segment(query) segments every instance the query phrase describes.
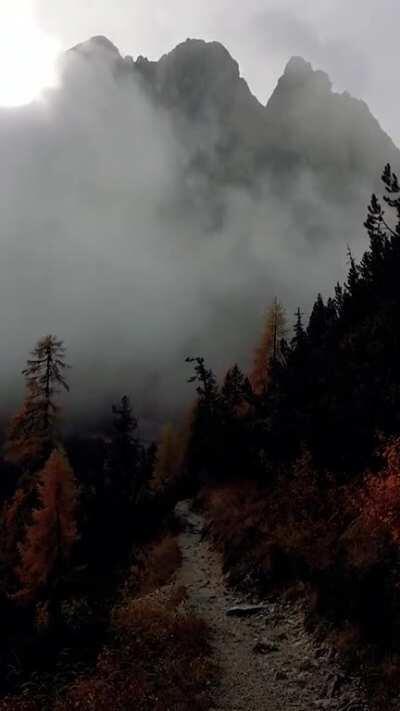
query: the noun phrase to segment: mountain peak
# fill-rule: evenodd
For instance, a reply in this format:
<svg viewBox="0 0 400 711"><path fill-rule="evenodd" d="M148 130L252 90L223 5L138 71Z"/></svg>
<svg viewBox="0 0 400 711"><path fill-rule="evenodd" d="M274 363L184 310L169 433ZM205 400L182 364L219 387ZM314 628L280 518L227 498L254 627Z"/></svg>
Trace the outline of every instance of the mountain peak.
<svg viewBox="0 0 400 711"><path fill-rule="evenodd" d="M87 55L96 54L96 53L105 51L116 58L120 58L121 57L120 53L118 49L107 37L100 35L94 36L87 40L74 46L71 50Z"/></svg>
<svg viewBox="0 0 400 711"><path fill-rule="evenodd" d="M300 76L304 77L311 74L313 71L312 65L303 58L299 56L292 56L285 67L284 74L289 76L293 75Z"/></svg>
<svg viewBox="0 0 400 711"><path fill-rule="evenodd" d="M318 172L323 164L325 174L344 173L349 167L363 175L373 176L381 162L397 162L397 151L363 103L347 95L335 93L328 75L300 56L291 56L265 108L251 93L245 81L240 75L239 65L220 42L188 38L155 62L139 56L134 63L130 56L123 58L113 43L104 36L95 36L73 49L102 72L108 66L117 80L136 78L154 101L172 113L178 132L189 144L194 141L190 129L202 123L207 127L206 135L216 154L219 174L232 179L252 181L250 177L268 169L271 165L280 167L285 164L285 156L290 156L291 165L307 165ZM209 143L205 143L204 152L209 149Z"/></svg>
<svg viewBox="0 0 400 711"><path fill-rule="evenodd" d="M225 80L229 77L234 80L239 79L239 68L238 64L232 57L226 48L220 43L216 41L212 41L208 42L200 39L189 39L179 44L169 53L161 58L159 64L161 68L163 67L186 74L187 71L193 73L194 77L206 79L211 82L222 75L224 76Z"/></svg>
<svg viewBox="0 0 400 711"><path fill-rule="evenodd" d="M220 43L215 41L209 42L199 39L188 39L174 48L170 53L166 54L156 63L151 63L140 56L135 65L142 75L151 78L156 91L166 105L182 107L185 114L198 117L214 110L218 113L232 103L240 78L239 67L226 48Z"/></svg>
<svg viewBox="0 0 400 711"><path fill-rule="evenodd" d="M323 71L314 69L310 62L299 56L294 56L288 61L283 74L278 83L278 88L292 90L298 87L305 87L310 88L314 91L325 93L330 93L332 88L332 84L328 74Z"/></svg>
<svg viewBox="0 0 400 711"><path fill-rule="evenodd" d="M95 46L99 46L109 50L115 53L119 54L119 51L115 45L106 37L101 35L97 35L89 39L89 43Z"/></svg>
<svg viewBox="0 0 400 711"><path fill-rule="evenodd" d="M332 84L328 75L324 72L320 70L314 70L311 64L301 57L295 55L288 61L283 74L278 81L275 89L267 103L267 111L276 117L280 120L287 110L291 110L300 104L303 108L320 102L332 95Z"/></svg>

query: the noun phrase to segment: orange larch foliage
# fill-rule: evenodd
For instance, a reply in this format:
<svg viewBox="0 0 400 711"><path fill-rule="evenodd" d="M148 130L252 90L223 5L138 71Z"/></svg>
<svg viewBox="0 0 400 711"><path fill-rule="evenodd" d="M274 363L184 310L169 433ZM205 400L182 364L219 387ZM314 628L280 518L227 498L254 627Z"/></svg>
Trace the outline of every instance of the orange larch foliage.
<svg viewBox="0 0 400 711"><path fill-rule="evenodd" d="M20 409L11 420L8 426L6 441L4 447L5 455L7 459L15 464L32 469L35 465L44 455L48 441L42 429L38 425L36 415L35 394L32 388L28 388L26 397Z"/></svg>
<svg viewBox="0 0 400 711"><path fill-rule="evenodd" d="M26 504L30 491L20 487L16 491L14 495L10 500L6 502L3 508L1 518L1 560L14 567L18 558L18 544L22 538L26 512Z"/></svg>
<svg viewBox="0 0 400 711"><path fill-rule="evenodd" d="M256 350L254 359L253 368L250 374L249 378L253 391L257 394L261 394L267 388L270 374L270 366L273 359L275 358L279 360L282 356L281 349L281 342L286 334L286 317L284 308L276 298L267 312L265 325L261 341Z"/></svg>
<svg viewBox="0 0 400 711"><path fill-rule="evenodd" d="M19 547L21 561L17 571L18 577L22 585L21 597L34 597L37 592L47 586L52 578L59 576L63 573L73 545L77 538L76 512L77 504L77 487L73 472L64 454L58 450L54 450L38 477L38 490L39 508L33 512L32 524L28 527L24 541Z"/></svg>
<svg viewBox="0 0 400 711"><path fill-rule="evenodd" d="M366 531L372 536L387 536L395 545L400 545L400 436L390 440L383 449L384 467L378 474L371 474L366 477L365 483L358 499L361 520Z"/></svg>
<svg viewBox="0 0 400 711"><path fill-rule="evenodd" d="M152 488L156 491L160 492L175 484L183 473L187 449L190 436L191 424L193 415L191 410L186 420L181 429L176 429L169 423L164 426L162 430L158 447L152 482Z"/></svg>

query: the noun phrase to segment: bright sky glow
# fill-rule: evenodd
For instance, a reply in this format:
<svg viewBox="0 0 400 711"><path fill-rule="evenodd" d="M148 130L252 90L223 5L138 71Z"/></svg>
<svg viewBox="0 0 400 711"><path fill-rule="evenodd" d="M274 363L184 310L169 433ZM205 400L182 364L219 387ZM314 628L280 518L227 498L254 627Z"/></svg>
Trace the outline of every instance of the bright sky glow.
<svg viewBox="0 0 400 711"><path fill-rule="evenodd" d="M0 106L17 106L27 104L39 97L42 91L57 84L56 60L60 50L58 42L41 30L35 18L32 0L0 0Z"/></svg>

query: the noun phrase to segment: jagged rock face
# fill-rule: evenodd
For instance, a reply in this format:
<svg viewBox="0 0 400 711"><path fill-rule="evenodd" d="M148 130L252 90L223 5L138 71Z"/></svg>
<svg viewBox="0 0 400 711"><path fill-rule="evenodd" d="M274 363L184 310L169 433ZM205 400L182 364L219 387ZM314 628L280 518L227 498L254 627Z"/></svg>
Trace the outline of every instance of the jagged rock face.
<svg viewBox="0 0 400 711"><path fill-rule="evenodd" d="M157 100L173 114L181 139L192 143L197 140L199 124L203 127L203 145L198 146L200 157L196 164L201 163L207 167L208 173L219 181L248 182L251 175L256 173L256 154L266 137L265 109L251 93L247 84L240 75L238 64L220 43L189 39L156 62L150 62L141 57L135 62L135 68ZM212 151L216 160L209 162ZM194 128L195 138L190 128Z"/></svg>
<svg viewBox="0 0 400 711"><path fill-rule="evenodd" d="M341 184L346 174L357 174L375 182L376 173L386 161L399 162L399 154L389 137L384 133L364 102L356 99L345 93L339 94L332 91L332 84L326 72L313 69L310 63L299 57L292 57L265 108L257 101L240 75L238 66L223 46L215 42L208 43L198 40L188 40L156 62L151 63L151 84L162 103L177 113L181 112L192 122L208 119L219 122L220 132L218 143L224 158L230 164L232 180L248 178L269 167L283 173L298 166L328 173L330 180L333 173L339 171ZM148 82L150 73L145 71L147 62L138 61L135 66ZM240 177L240 165L244 173ZM225 178L230 177L227 169Z"/></svg>
<svg viewBox="0 0 400 711"><path fill-rule="evenodd" d="M116 79L119 77L126 77L133 74L134 66L133 60L131 56L122 57L118 49L108 38L99 35L93 37L88 40L73 47L66 53L65 61L63 67L64 73L68 73L69 63L69 58L77 56L80 58L84 57L88 62L94 65L101 64L110 66Z"/></svg>
<svg viewBox="0 0 400 711"><path fill-rule="evenodd" d="M156 89L164 104L172 108L179 106L187 116L195 120L218 114L221 118L235 101L235 96L240 78L238 65L223 46L216 42L209 43L199 40L188 40L184 43L179 45L170 53L163 56L158 63L155 75Z"/></svg>
<svg viewBox="0 0 400 711"><path fill-rule="evenodd" d="M275 174L279 191L288 181L295 181L298 171L311 170L326 188L341 193L349 189L355 178L375 186L378 173L386 161L400 165L400 154L388 136L384 133L364 102L353 98L347 93L339 94L332 91L332 85L327 73L315 69L301 57L291 57L265 108L252 94L240 74L238 64L220 43L189 39L154 63L140 56L134 63L130 57L122 58L115 46L104 37L96 37L73 49L90 58L98 53L107 54L119 77L138 77L151 96L171 114L181 141L197 146L196 170L200 164L207 175L218 183L251 184L266 172ZM198 129L199 124L204 128L200 136Z"/></svg>
<svg viewBox="0 0 400 711"><path fill-rule="evenodd" d="M114 82L122 84L128 93L139 84L157 110L170 124L185 157L181 167L180 185L173 209L186 218L191 210L194 220L201 222L206 233L223 228L227 208L224 191L246 189L247 193L284 203L290 214L289 221L312 246L332 240L334 227L333 211L339 207L346 230L342 235L342 240L351 241L351 234L359 234L366 203L372 190L379 189L379 177L385 162L400 168L400 154L363 102L348 95L334 92L328 76L300 57L291 57L266 106L262 105L251 93L239 70L238 64L220 43L188 39L158 61L150 61L141 56L134 62L131 57L122 57L116 47L104 37L95 37L73 49L100 73L110 67ZM140 140L140 136L133 134L125 140ZM100 80L94 72L93 84Z"/></svg>
<svg viewBox="0 0 400 711"><path fill-rule="evenodd" d="M321 71L314 71L309 63L298 57L293 57L288 63L266 107L267 120L269 124L269 134L273 136L274 144L288 149L297 155L298 159L316 171L327 173L330 180L335 172L340 174L345 184L358 173L359 177L375 182L375 173L380 170L385 161L399 161L399 153L390 139L382 130L365 103L352 97L347 93L339 94L332 91L332 84L327 74Z"/></svg>

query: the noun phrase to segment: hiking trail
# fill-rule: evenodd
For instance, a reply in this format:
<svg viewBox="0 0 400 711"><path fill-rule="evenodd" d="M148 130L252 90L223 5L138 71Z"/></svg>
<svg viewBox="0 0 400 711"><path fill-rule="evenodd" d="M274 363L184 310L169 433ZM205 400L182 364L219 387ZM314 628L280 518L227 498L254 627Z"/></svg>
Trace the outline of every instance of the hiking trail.
<svg viewBox="0 0 400 711"><path fill-rule="evenodd" d="M211 640L216 661L221 671L221 682L216 690L214 705L210 711L310 711L314 709L326 709L330 711L368 711L359 680L343 672L332 649L315 642L305 629L302 604L275 600L256 601L245 599L227 586L223 574L221 557L204 535L205 521L201 515L192 511L190 500L177 504L176 513L182 525L179 542L184 559L176 581L187 588L189 607L205 620L211 630Z"/></svg>

